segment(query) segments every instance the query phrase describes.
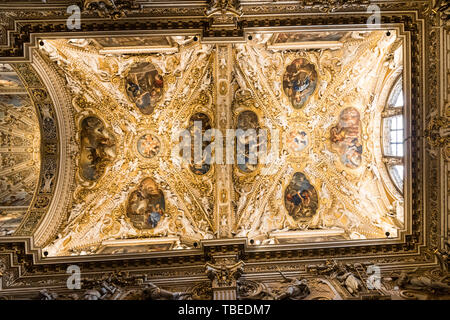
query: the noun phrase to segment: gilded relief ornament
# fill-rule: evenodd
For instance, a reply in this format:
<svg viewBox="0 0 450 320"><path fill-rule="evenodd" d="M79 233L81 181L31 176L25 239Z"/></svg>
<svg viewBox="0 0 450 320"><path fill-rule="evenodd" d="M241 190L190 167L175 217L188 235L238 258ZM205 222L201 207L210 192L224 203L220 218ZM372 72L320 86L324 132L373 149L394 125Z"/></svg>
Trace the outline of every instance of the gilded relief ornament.
<svg viewBox="0 0 450 320"><path fill-rule="evenodd" d="M433 0L433 12L438 13L440 13L442 21L443 20L446 24L450 19L450 3L446 0Z"/></svg>
<svg viewBox="0 0 450 320"><path fill-rule="evenodd" d="M114 20L121 18L127 15L127 13L139 11L140 7L134 0L82 0L83 6L84 11L91 13L96 13L98 16L103 17L110 18Z"/></svg>
<svg viewBox="0 0 450 320"><path fill-rule="evenodd" d="M206 14L207 16L211 16L215 14L220 14L224 15L227 14L231 14L236 16L240 16L242 14L241 9L240 0L209 0L209 5L207 11L206 9Z"/></svg>
<svg viewBox="0 0 450 320"><path fill-rule="evenodd" d="M443 147L450 144L450 121L445 117L440 116L433 118L428 122L428 126L425 130L424 134L431 146L436 147Z"/></svg>

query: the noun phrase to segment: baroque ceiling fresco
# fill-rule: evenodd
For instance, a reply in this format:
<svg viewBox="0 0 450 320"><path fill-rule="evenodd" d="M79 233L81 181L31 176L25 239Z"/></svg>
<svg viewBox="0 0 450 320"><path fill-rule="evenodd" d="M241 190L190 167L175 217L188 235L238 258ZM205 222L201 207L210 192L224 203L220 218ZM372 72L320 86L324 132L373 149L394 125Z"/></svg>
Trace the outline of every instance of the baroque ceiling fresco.
<svg viewBox="0 0 450 320"><path fill-rule="evenodd" d="M216 45L202 43L193 37L136 37L61 39L44 39L39 48L48 63L57 67L71 93L77 150L75 155L76 169L71 208L55 239L43 248L49 256L103 253L136 252L191 248L200 240L222 237L246 237L259 245L395 237L405 224L403 194L393 183L382 159L382 114L384 103L380 97L387 80L400 73L403 66L403 46L395 31L267 33L254 34L253 39L244 44ZM174 151L176 133L185 128L192 133L195 120L202 124L203 134L208 128L268 130L271 151L263 163L252 163L244 153L244 163L234 164L185 163ZM243 141L248 153L251 141ZM222 156L232 160L236 154Z"/></svg>
<svg viewBox="0 0 450 320"><path fill-rule="evenodd" d="M368 299L450 299L448 180L450 153L450 39L449 35L450 7L447 0L336 0L262 1L216 0L160 2L143 0L17 0L0 4L0 299L215 299L313 300Z"/></svg>
<svg viewBox="0 0 450 320"><path fill-rule="evenodd" d="M40 133L38 121L34 106L28 96L27 92L18 75L10 65L0 63L0 169L0 236L11 235L19 225L31 202L39 178L40 162Z"/></svg>

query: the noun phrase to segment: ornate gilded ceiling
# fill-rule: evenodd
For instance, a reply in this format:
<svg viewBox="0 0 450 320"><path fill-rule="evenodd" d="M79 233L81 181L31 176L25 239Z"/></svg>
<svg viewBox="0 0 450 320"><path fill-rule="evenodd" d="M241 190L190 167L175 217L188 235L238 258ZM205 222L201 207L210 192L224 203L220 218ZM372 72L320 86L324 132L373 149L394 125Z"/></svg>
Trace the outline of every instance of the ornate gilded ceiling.
<svg viewBox="0 0 450 320"><path fill-rule="evenodd" d="M43 40L40 46L46 64L58 71L70 93L74 129L72 133L75 151L70 154L75 166L71 205L55 239L50 241L44 249L50 256L115 252L154 251L178 248L192 248L199 240L223 237L246 237L258 245L395 237L404 226L403 197L393 184L382 160L382 113L388 93L403 69L403 41L393 30L366 32L256 33L244 44L205 45L193 37L133 37ZM186 128L194 136L194 122L201 122L203 135L210 128L220 129L226 141L226 129L267 130L269 143L266 158L254 164L245 153L243 163L238 163L236 149L215 155L215 163L186 163L175 150L177 132ZM248 154L252 141L242 140ZM210 142L206 141L202 145L204 150Z"/></svg>
<svg viewBox="0 0 450 320"><path fill-rule="evenodd" d="M139 0L102 1L94 0L18 0L0 3L0 130L2 134L0 192L0 299L34 298L47 299L130 299L221 298L254 299L449 299L448 256L448 164L450 159L449 116L449 8L447 1L435 0L370 0L204 1L167 2ZM75 265L82 274L82 290L68 290L66 271ZM80 28L71 28L68 6L80 6ZM181 140L193 138L195 144L182 149L190 157L180 157L177 132L182 132ZM232 129L256 132L258 137L227 135ZM375 274L380 275L380 288L370 289L368 284ZM214 150L214 163L195 150ZM220 145L234 144L234 149L220 153ZM262 161L255 163L252 159L256 150ZM268 144L260 143L267 133ZM195 143L197 135L206 139Z"/></svg>
<svg viewBox="0 0 450 320"><path fill-rule="evenodd" d="M17 74L9 64L0 64L0 181L0 236L9 235L13 233L20 223L30 204L38 182L40 166L40 129L35 109L22 82Z"/></svg>

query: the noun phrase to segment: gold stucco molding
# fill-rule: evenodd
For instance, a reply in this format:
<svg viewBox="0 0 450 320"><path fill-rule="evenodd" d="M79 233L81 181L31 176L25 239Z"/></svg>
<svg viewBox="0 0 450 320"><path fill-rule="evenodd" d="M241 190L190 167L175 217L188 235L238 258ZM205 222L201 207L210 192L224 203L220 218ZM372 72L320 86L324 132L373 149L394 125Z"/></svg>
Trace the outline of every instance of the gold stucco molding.
<svg viewBox="0 0 450 320"><path fill-rule="evenodd" d="M47 88L54 103L59 132L59 148L60 152L59 165L58 180L52 202L47 213L33 234L35 245L40 247L46 244L56 236L57 231L67 214L71 201L72 192L71 188L74 177L74 158L76 153L77 147L74 141L75 128L71 109L73 109L70 96L66 89L66 84L51 65L45 62L43 57L36 51L33 54L33 60L32 65L39 75Z"/></svg>

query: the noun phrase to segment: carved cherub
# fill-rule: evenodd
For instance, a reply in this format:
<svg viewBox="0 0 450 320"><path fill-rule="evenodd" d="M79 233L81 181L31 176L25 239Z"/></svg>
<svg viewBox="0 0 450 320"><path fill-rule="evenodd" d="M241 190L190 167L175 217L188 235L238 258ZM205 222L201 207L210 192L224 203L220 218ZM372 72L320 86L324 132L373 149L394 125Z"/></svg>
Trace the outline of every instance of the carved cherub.
<svg viewBox="0 0 450 320"><path fill-rule="evenodd" d="M39 299L42 300L56 300L58 296L56 293L52 293L47 290L48 289L44 289L40 291L39 292Z"/></svg>
<svg viewBox="0 0 450 320"><path fill-rule="evenodd" d="M341 265L337 273L336 278L337 279L344 285L349 292L351 294L355 294L359 292L361 288L361 281L351 272L347 271L345 267Z"/></svg>
<svg viewBox="0 0 450 320"><path fill-rule="evenodd" d="M171 292L167 290L162 289L152 283L149 283L147 287L143 292L144 300L190 300L192 295L191 293L183 292Z"/></svg>
<svg viewBox="0 0 450 320"><path fill-rule="evenodd" d="M441 271L442 274L446 275L449 273L449 269L448 265L449 263L450 243L446 242L443 249L436 249L432 251L435 256L437 257L438 261Z"/></svg>
<svg viewBox="0 0 450 320"><path fill-rule="evenodd" d="M282 300L286 299L297 300L303 299L310 294L310 290L308 286L308 282L306 279L296 278L291 278L287 277L279 270L278 270L285 282L289 282L288 286L284 290L282 294L276 295L272 294L275 300Z"/></svg>
<svg viewBox="0 0 450 320"><path fill-rule="evenodd" d="M84 293L83 298L85 300L101 300L103 299L99 291L94 289L89 289L91 290L88 290Z"/></svg>
<svg viewBox="0 0 450 320"><path fill-rule="evenodd" d="M100 8L105 7L112 8L110 7L115 7L115 3L114 0L84 0L83 3L83 5L84 9L88 9L92 7L98 7Z"/></svg>
<svg viewBox="0 0 450 320"><path fill-rule="evenodd" d="M427 291L443 293L450 293L450 285L446 283L441 280L435 280L428 276L424 275L416 275L410 274L417 271L417 268L411 272L407 273L408 272L401 272L399 276L393 277L397 286L402 289L416 290L421 291Z"/></svg>
<svg viewBox="0 0 450 320"><path fill-rule="evenodd" d="M327 274L336 279L345 287L350 294L354 295L360 291L362 287L361 280L354 275L345 265L334 260L327 260L324 264L314 267L318 274Z"/></svg>

